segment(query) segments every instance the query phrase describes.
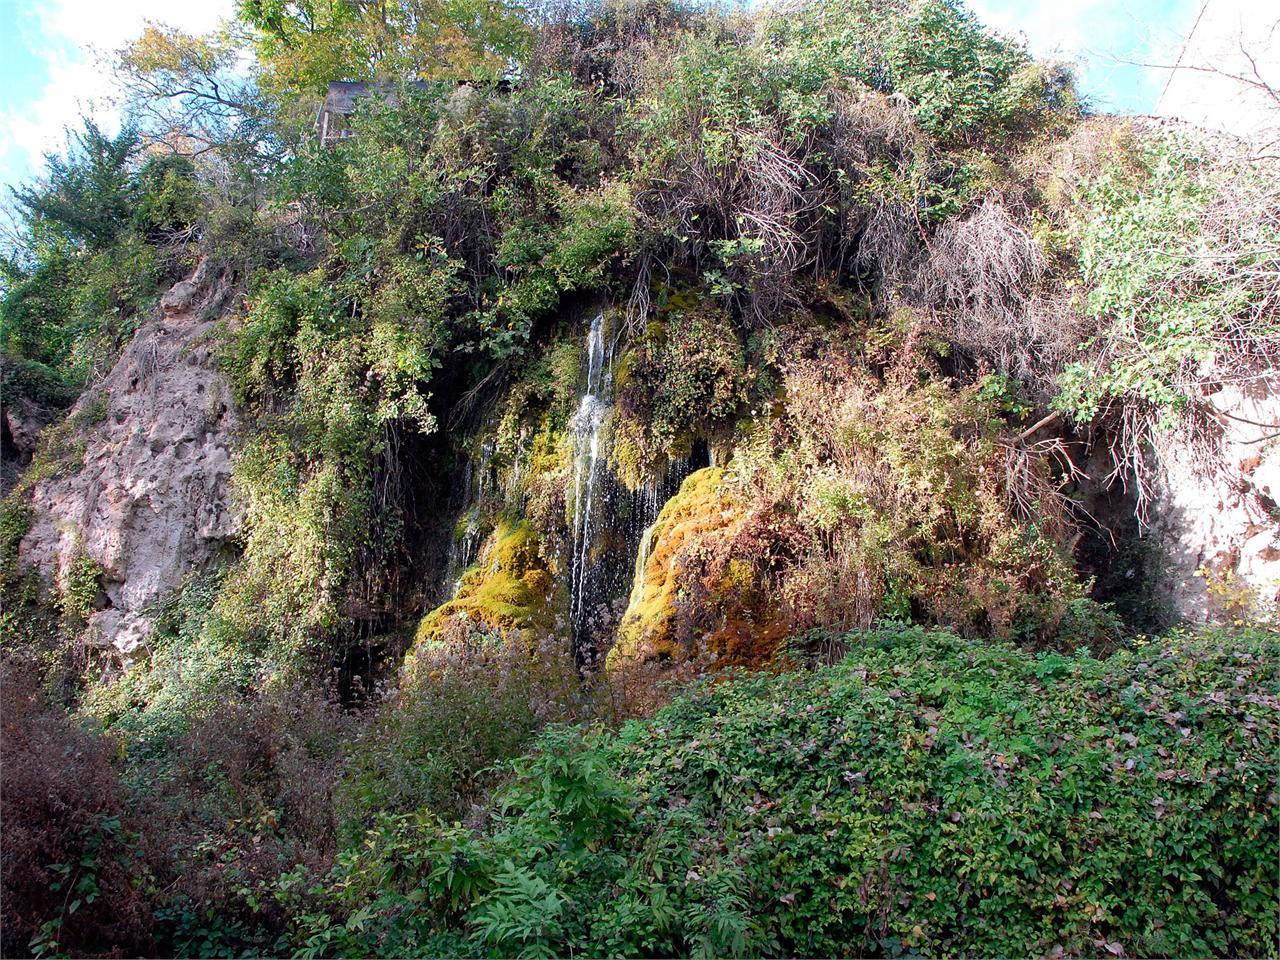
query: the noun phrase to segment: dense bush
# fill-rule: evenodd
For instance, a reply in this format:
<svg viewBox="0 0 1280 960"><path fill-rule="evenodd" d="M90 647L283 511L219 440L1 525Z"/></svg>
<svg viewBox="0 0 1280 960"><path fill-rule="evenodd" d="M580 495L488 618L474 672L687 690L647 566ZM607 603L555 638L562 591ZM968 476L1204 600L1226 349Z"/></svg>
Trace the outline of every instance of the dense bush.
<svg viewBox="0 0 1280 960"><path fill-rule="evenodd" d="M756 666L768 660L780 639L799 630L863 628L883 618L943 625L967 635L1070 644L1097 643L1113 635L1118 624L1076 572L1070 550L1077 523L1050 458L1022 451L1007 426L1009 395L986 379L969 385L942 375L935 357L909 332L878 324L830 328L800 318L774 329L765 381L777 377L777 394L757 400L762 414L744 422L721 482L686 486L663 509L613 656L654 660L708 653L720 661ZM672 420L687 430L708 422L694 412L716 410L711 390L701 384L701 399ZM690 382L673 369L653 391L656 409ZM704 332L686 336L678 356L711 352L715 342ZM716 383L733 384L733 376L720 370ZM639 422L661 423L656 412Z"/></svg>
<svg viewBox="0 0 1280 960"><path fill-rule="evenodd" d="M728 435L758 385L741 338L728 315L714 304L679 295L673 296L621 360L615 379L619 417L612 454L623 476L633 477L651 474L669 458L688 457L695 438Z"/></svg>
<svg viewBox="0 0 1280 960"><path fill-rule="evenodd" d="M1078 243L1079 271L1088 291L1084 310L1093 332L1079 347L1080 357L1064 368L1054 406L1081 420L1109 418L1121 425L1125 466L1136 476L1143 507L1151 489L1153 470L1167 447L1192 447L1198 461L1212 468L1221 463L1219 413L1205 407L1204 396L1232 384L1248 389L1261 371L1273 369L1280 358L1280 326L1274 308L1280 275L1280 219L1276 214L1280 180L1272 160L1248 158L1237 144L1215 146L1175 136L1137 137L1120 132L1113 148L1122 162L1111 162L1083 180L1067 217Z"/></svg>
<svg viewBox="0 0 1280 960"><path fill-rule="evenodd" d="M321 689L304 684L271 660L263 645L250 643L210 608L220 585L217 573L194 578L155 611L156 625L146 652L127 672L102 678L81 697L80 712L100 724L116 744L119 775L140 830L136 842L156 883L150 891L154 938L172 955L226 955L227 951L274 952L287 919L273 899L262 894L282 872L301 865L320 872L327 868L336 846L334 791L353 723Z"/></svg>
<svg viewBox="0 0 1280 960"><path fill-rule="evenodd" d="M439 643L417 648L413 656L413 674L362 727L353 745L339 792L339 811L345 833L356 838L383 813L406 813L426 807L447 821L461 819L501 776L500 763L520 754L538 731L548 723L569 721L583 705L582 689L571 656L564 644L545 643L531 659L529 647L478 634L469 641Z"/></svg>
<svg viewBox="0 0 1280 960"><path fill-rule="evenodd" d="M1069 74L984 28L954 0L834 0L730 11L663 0L518 6L495 0L317 4L243 0L237 24L201 39L153 26L122 55L127 100L146 128L111 138L90 126L40 184L18 190L19 248L0 265L4 398L62 408L109 363L164 289L203 256L207 308L226 308L220 357L242 421L232 479L242 531L222 560L149 611L156 625L126 671L80 636L101 595L103 569L80 551L51 590L17 563L37 483L78 468L109 404L101 392L45 433L32 465L0 508L3 649L38 669L3 675L4 952L148 952L188 955L699 955L1275 954L1277 637L1259 631L1124 642L1083 569L1072 428L1089 424L1141 491L1171 423L1205 427L1204 392L1275 365L1276 199L1271 167L1156 133L1081 119ZM607 671L583 677L563 640L569 573L609 567L598 610L620 602L637 540L638 575ZM316 96L334 76L387 81L350 117L350 138L318 148L310 132ZM600 314L611 372L582 407L582 318ZM647 714L699 670L747 666L786 671L714 678L618 733L615 720ZM599 523L573 495L599 456Z"/></svg>
<svg viewBox="0 0 1280 960"><path fill-rule="evenodd" d="M888 628L840 637L849 653L835 668L714 683L612 736L557 728L516 769L516 780L498 794L490 824L477 834L419 815L384 819L341 858L323 890L326 911L296 918L302 955L389 953L405 955L861 955L912 952L941 955L1271 955L1277 950L1277 703L1276 634L1172 634L1098 660L1089 654L1040 653L918 629Z"/></svg>

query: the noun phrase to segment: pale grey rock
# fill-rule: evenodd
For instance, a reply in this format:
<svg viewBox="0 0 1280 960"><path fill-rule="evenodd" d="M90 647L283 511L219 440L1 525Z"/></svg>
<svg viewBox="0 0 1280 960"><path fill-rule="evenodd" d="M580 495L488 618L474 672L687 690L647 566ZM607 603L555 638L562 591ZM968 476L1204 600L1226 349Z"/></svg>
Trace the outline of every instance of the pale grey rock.
<svg viewBox="0 0 1280 960"><path fill-rule="evenodd" d="M1162 452L1164 465L1151 515L1150 533L1164 554L1157 586L1176 616L1196 623L1230 619L1245 606L1249 618L1273 619L1280 604L1280 516L1277 506L1280 489L1280 381L1273 377L1245 386L1227 386L1206 398L1223 426L1224 469L1217 476L1205 476L1194 469L1194 461L1187 447L1173 444Z"/></svg>
<svg viewBox="0 0 1280 960"><path fill-rule="evenodd" d="M104 606L90 618L99 642L127 655L144 642L151 626L147 608L216 557L240 526L230 495L232 448L238 425L228 385L215 368L213 354L216 321L202 316L199 301L207 283L202 265L191 279L177 284L164 296L159 316L142 325L105 379L81 398L70 414L73 421L93 420L105 408L105 419L86 427L86 451L78 471L38 483L33 490L34 521L19 550L20 562L35 566L48 579L61 579L69 563L83 551L103 567Z"/></svg>

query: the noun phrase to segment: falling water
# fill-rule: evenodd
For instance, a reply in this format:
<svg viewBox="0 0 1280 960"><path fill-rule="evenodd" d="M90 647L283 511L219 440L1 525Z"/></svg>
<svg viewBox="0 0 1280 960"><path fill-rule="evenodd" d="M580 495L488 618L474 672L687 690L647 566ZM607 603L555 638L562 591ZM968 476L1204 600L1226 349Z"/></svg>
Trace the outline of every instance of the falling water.
<svg viewBox="0 0 1280 960"><path fill-rule="evenodd" d="M672 459L663 471L635 490L626 490L609 469L608 422L613 399L613 348L607 338L603 311L592 319L586 340L586 374L578 406L569 426L574 442L572 497L572 554L569 569L570 625L574 648L580 662L586 664L598 654L596 644L611 628L625 601L636 577L643 579L643 568L652 544L652 528L661 509L687 475L706 459L705 446L692 459ZM482 541L483 520L496 504L519 510L521 504L520 482L527 468L528 438L518 437L513 460L503 472L496 468L497 453L492 422L480 434L481 439L465 460L457 504L460 527L451 538L440 591L444 600L456 595L464 572L474 563Z"/></svg>
<svg viewBox="0 0 1280 960"><path fill-rule="evenodd" d="M466 522L460 535L455 532L450 539L443 578L439 588L441 598L447 600L456 595L465 572L475 561L481 541L480 521L485 498L491 494L494 483L492 464L495 442L487 437L480 444L478 463L469 455L464 463L461 506L465 512Z"/></svg>
<svg viewBox="0 0 1280 960"><path fill-rule="evenodd" d="M587 340L587 374L584 394L569 427L575 438L574 478L573 547L571 582L570 622L576 648L581 650L588 635L588 607L595 601L601 564L599 557L593 556L592 546L606 519L600 492L604 463L601 448L601 434L611 400L612 376L612 355L605 342L604 317L601 311L592 321Z"/></svg>
<svg viewBox="0 0 1280 960"><path fill-rule="evenodd" d="M633 602L639 599L643 593L648 560L653 548L658 516L662 508L678 489L681 483L691 470L691 460L687 458L676 458L669 461L663 475L633 492L631 509L632 529L629 533L629 547L633 542L635 559L633 570L630 597Z"/></svg>

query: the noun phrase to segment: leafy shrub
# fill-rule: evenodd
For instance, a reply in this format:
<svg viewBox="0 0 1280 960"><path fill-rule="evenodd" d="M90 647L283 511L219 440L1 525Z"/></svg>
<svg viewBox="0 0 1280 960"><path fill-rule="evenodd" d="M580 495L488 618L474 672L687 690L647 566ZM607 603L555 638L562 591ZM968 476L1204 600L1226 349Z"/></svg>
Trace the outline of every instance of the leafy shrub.
<svg viewBox="0 0 1280 960"><path fill-rule="evenodd" d="M56 370L41 362L0 353L0 397L7 406L23 398L45 407L64 408L70 406L76 398L77 390Z"/></svg>
<svg viewBox="0 0 1280 960"><path fill-rule="evenodd" d="M798 322L778 328L776 350L780 395L744 431L721 484L705 483L671 500L661 517L620 637L621 655L658 659L709 654L722 661L756 665L768 660L781 637L800 629L865 627L881 619L942 624L972 636L1098 643L1114 631L1114 620L1088 596L1067 551L1073 527L1070 508L1046 460L1032 455L1011 470L1008 458L1018 451L999 414L1004 401L985 381L967 386L941 377L927 354L892 331L870 326L860 351L846 332Z"/></svg>
<svg viewBox="0 0 1280 960"><path fill-rule="evenodd" d="M131 335L139 315L151 305L165 282L172 282L187 264L185 244L177 237L186 236L198 210L193 169L188 161L172 157L140 160L141 139L128 127L113 139L89 122L83 131L72 135L66 157L49 156L47 178L39 184L22 186L14 192L19 232L15 253L0 264L6 292L0 303L0 345L6 355L48 365L62 380L80 385L104 368Z"/></svg>
<svg viewBox="0 0 1280 960"><path fill-rule="evenodd" d="M287 921L265 889L283 872L300 865L323 872L333 854L336 831L332 793L352 723L321 691L294 681L256 645L213 610L222 577L216 572L192 578L154 610L155 623L146 654L122 674L104 676L83 694L80 711L100 723L118 745L129 806L145 826L141 842L158 887L151 896L157 940L173 955L218 955L230 951L279 952L278 937Z"/></svg>
<svg viewBox="0 0 1280 960"><path fill-rule="evenodd" d="M222 577L218 572L192 577L155 608L155 620L145 656L123 673L105 675L85 692L79 708L125 744L126 777L168 777L162 768L173 759L185 737L223 706L242 701L271 668L259 650L213 610Z"/></svg>
<svg viewBox="0 0 1280 960"><path fill-rule="evenodd" d="M1276 719L1276 635L1263 632L1180 634L1140 642L1107 658L1041 653L914 627L843 635L849 653L839 665L813 672L712 683L614 736L554 729L496 798L492 823L474 835L416 815L384 820L340 860L326 887L327 910L301 918L298 941L305 955L373 951L379 943L408 954L831 955L918 952L947 956L1073 954L1267 956L1277 951Z"/></svg>
<svg viewBox="0 0 1280 960"><path fill-rule="evenodd" d="M749 368L742 340L729 317L713 304L692 302L685 296L673 298L661 320L653 322L621 362L616 387L621 421L617 429L622 448L614 455L626 467L630 458L642 473L653 473L667 458L688 457L695 438L728 433L756 387L754 372Z"/></svg>
<svg viewBox="0 0 1280 960"><path fill-rule="evenodd" d="M1220 465L1218 413L1205 410L1203 396L1227 383L1246 384L1280 357L1280 331L1271 306L1279 264L1280 220L1275 216L1278 180L1268 160L1257 160L1236 150L1173 135L1135 136L1131 133L1112 148L1122 162L1109 162L1083 180L1069 214L1070 229L1078 242L1079 271L1087 289L1084 308L1094 333L1079 345L1079 357L1062 370L1054 406L1080 421L1111 420L1120 432L1121 465L1137 480L1140 509L1151 491L1151 472L1168 445L1189 446L1202 464Z"/></svg>
<svg viewBox="0 0 1280 960"><path fill-rule="evenodd" d="M238 455L233 470L233 489L244 510L244 553L226 580L219 604L224 617L245 631L257 633L299 652L334 634L355 556L368 539L369 484L378 440L378 399L365 396L367 349L359 327L343 316L340 303L319 272L296 277L280 272L263 279L244 325L232 335L224 360L240 399L259 412L258 429Z"/></svg>
<svg viewBox="0 0 1280 960"><path fill-rule="evenodd" d="M132 783L132 799L151 822L146 838L158 880L174 892L156 899L157 932L175 956L226 955L229 951L276 954L283 948L280 936L290 919L272 893L276 878L287 871L303 869L322 874L332 860L336 836L333 791L341 772L341 755L351 724L326 697L303 685L281 685L272 690L220 703L193 723L169 755L170 764L140 768L155 778Z"/></svg>
<svg viewBox="0 0 1280 960"><path fill-rule="evenodd" d="M547 641L535 649L494 639L483 638L416 649L412 674L379 708L354 741L339 793L339 811L345 830L359 836L379 814L427 809L447 821L461 819L499 776L498 764L517 756L545 724L570 719L578 705L579 681L570 653L559 644Z"/></svg>
<svg viewBox="0 0 1280 960"><path fill-rule="evenodd" d="M1265 206L1266 170L1214 160L1192 141L1151 137L1138 142L1127 163L1103 169L1083 186L1080 199L1088 214L1078 220L1080 270L1088 286L1087 311L1101 327L1094 350L1105 340L1109 354L1095 363L1088 358L1067 368L1059 404L1084 421L1093 418L1109 399L1128 396L1157 408L1176 410L1189 402L1186 383L1197 367L1214 359L1229 371L1233 365L1271 355L1280 332L1264 313L1267 265L1275 269L1274 240L1280 236L1280 225L1265 216L1259 222L1252 215ZM1207 257L1205 244L1217 253Z"/></svg>
<svg viewBox="0 0 1280 960"><path fill-rule="evenodd" d="M82 625L93 611L101 589L102 569L100 564L81 550L71 558L62 572L59 594L59 604L64 617L70 623Z"/></svg>

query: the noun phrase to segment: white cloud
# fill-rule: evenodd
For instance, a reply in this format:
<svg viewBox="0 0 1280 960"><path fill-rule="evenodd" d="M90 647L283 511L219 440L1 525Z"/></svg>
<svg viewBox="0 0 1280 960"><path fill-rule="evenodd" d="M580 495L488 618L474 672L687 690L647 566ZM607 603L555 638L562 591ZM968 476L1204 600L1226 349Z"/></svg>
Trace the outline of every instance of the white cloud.
<svg viewBox="0 0 1280 960"><path fill-rule="evenodd" d="M22 41L45 66L47 76L36 91L12 90L9 103L0 109L0 123L8 133L0 149L0 171L13 178L29 175L40 168L43 153L63 146L63 128L77 126L80 115L91 115L110 127L119 121L111 102L112 78L98 60L137 36L150 19L196 33L208 31L233 12L234 0L204 0L186 3L160 0L40 0L28 6L17 26Z"/></svg>

